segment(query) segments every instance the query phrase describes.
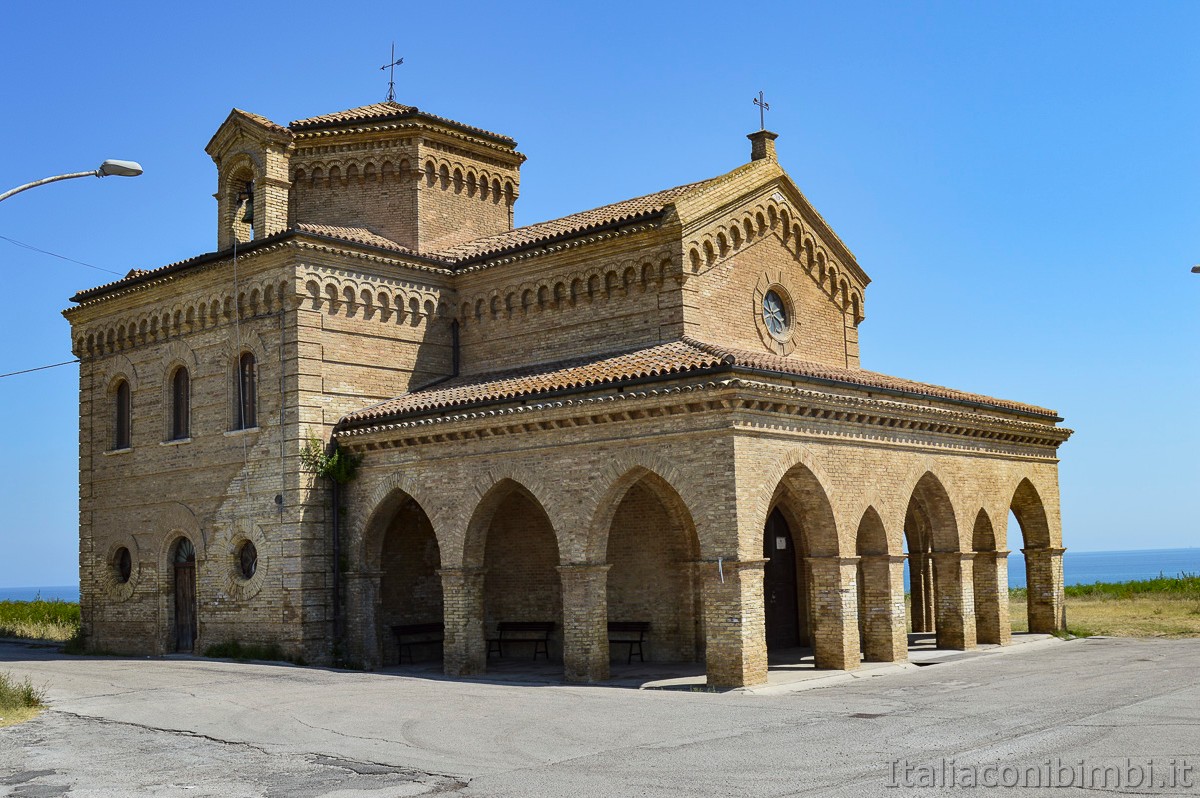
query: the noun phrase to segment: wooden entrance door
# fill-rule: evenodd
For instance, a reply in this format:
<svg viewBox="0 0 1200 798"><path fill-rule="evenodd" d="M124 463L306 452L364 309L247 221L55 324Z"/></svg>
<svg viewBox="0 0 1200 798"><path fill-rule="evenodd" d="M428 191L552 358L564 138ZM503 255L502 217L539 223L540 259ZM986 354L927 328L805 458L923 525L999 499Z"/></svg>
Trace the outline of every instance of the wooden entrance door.
<svg viewBox="0 0 1200 798"><path fill-rule="evenodd" d="M174 561L174 619L176 652L193 652L197 631L195 563L195 551L190 541L184 539L178 544Z"/></svg>
<svg viewBox="0 0 1200 798"><path fill-rule="evenodd" d="M769 559L764 568L764 589L766 640L768 649L796 647L800 644L797 603L796 554L791 533L787 523L777 508L769 516L764 533L764 557Z"/></svg>

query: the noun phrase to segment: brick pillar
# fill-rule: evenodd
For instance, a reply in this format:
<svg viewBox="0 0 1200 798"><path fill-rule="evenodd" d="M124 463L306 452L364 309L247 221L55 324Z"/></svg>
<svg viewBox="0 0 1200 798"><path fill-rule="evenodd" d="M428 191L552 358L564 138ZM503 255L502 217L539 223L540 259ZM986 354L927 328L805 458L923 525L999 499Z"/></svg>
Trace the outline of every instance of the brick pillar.
<svg viewBox="0 0 1200 798"><path fill-rule="evenodd" d="M863 660L877 662L902 662L907 660L908 638L903 576L905 556L866 555L861 558L860 566L862 577L860 592L863 600L859 609L863 638Z"/></svg>
<svg viewBox="0 0 1200 798"><path fill-rule="evenodd" d="M1052 633L1066 630L1066 616L1063 580L1063 548L1026 548L1022 550L1026 561L1029 632Z"/></svg>
<svg viewBox="0 0 1200 798"><path fill-rule="evenodd" d="M974 580L974 599L978 643L1010 644L1012 635L1009 608L1007 565L1008 551L982 551L976 553L973 566Z"/></svg>
<svg viewBox="0 0 1200 798"><path fill-rule="evenodd" d="M973 552L935 552L932 556L936 563L934 571L937 580L936 599L936 644L938 648L964 650L976 648L976 623L974 613Z"/></svg>
<svg viewBox="0 0 1200 798"><path fill-rule="evenodd" d="M476 568L451 568L437 571L442 580L445 634L443 648L445 674L453 676L465 676L486 672L486 648L483 619L483 592L484 570Z"/></svg>
<svg viewBox="0 0 1200 798"><path fill-rule="evenodd" d="M378 614L381 603L379 594L380 580L383 572L378 570L361 570L345 575L344 579L346 627L344 631L345 651L340 653L343 657L359 660L365 669L371 670L384 666L382 649L378 634Z"/></svg>
<svg viewBox="0 0 1200 798"><path fill-rule="evenodd" d="M745 561L729 560L703 563L703 599L705 622L707 684L711 687L738 687L765 683L767 676L767 660L763 588L763 574L764 558Z"/></svg>
<svg viewBox="0 0 1200 798"><path fill-rule="evenodd" d="M857 589L858 557L807 557L812 581L809 593L814 624L812 644L816 668L824 669L854 670L860 666L860 658Z"/></svg>
<svg viewBox="0 0 1200 798"><path fill-rule="evenodd" d="M599 682L609 679L609 652L607 630L607 575L610 565L573 564L559 567L562 589L563 643L564 676L568 682Z"/></svg>

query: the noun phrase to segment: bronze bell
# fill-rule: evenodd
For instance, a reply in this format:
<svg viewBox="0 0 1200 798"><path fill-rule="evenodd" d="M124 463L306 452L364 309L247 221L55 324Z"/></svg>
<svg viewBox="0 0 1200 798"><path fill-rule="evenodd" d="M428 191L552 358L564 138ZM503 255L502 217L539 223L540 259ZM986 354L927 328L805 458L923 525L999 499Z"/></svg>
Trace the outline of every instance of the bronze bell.
<svg viewBox="0 0 1200 798"><path fill-rule="evenodd" d="M254 220L253 207L253 183L247 183L245 190L238 195L238 202L244 204L245 208L241 222L247 224L253 224Z"/></svg>

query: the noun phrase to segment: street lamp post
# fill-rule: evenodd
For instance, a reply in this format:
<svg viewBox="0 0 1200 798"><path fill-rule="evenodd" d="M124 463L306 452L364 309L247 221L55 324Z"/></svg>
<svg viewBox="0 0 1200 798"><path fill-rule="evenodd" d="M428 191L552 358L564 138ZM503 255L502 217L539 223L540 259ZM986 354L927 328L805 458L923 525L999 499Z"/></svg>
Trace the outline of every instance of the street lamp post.
<svg viewBox="0 0 1200 798"><path fill-rule="evenodd" d="M112 175L130 177L141 175L143 171L141 166L137 162L118 160L105 160L96 170L57 175L32 182L19 186L0 195L0 202L25 190L49 183L62 180L92 176L101 177Z"/></svg>

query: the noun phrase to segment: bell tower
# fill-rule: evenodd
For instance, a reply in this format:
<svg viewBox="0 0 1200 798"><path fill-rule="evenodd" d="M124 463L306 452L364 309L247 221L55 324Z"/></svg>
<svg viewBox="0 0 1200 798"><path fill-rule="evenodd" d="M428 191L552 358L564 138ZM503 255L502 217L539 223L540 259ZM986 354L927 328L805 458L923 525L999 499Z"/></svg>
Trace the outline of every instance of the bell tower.
<svg viewBox="0 0 1200 798"><path fill-rule="evenodd" d="M438 252L471 240L510 230L520 183L519 168L525 159L512 138L421 111L417 108L389 101L291 122L287 129L291 133L292 223L364 228L417 252Z"/></svg>
<svg viewBox="0 0 1200 798"><path fill-rule="evenodd" d="M218 249L223 250L233 245L235 238L241 244L282 231L288 228L289 163L293 147L293 134L287 129L257 115L234 108L205 148L216 165L218 172L218 189L214 195L218 204Z"/></svg>

